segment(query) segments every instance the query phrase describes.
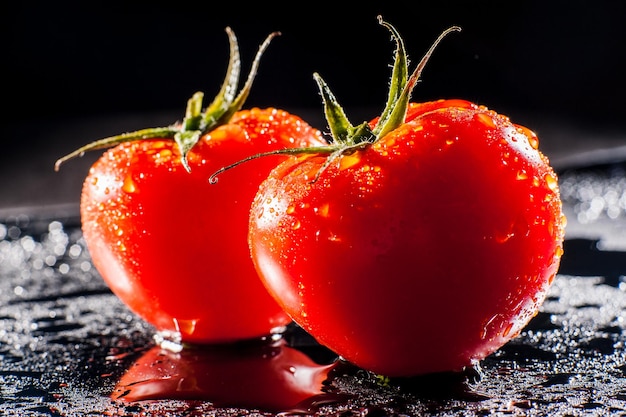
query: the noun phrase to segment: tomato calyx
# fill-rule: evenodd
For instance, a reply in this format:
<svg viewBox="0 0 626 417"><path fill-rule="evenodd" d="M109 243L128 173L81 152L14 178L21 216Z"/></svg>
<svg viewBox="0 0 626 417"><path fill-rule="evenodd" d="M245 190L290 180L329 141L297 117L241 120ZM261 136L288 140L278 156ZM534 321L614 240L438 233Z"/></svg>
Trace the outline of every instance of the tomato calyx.
<svg viewBox="0 0 626 417"><path fill-rule="evenodd" d="M210 176L209 182L213 184L217 182L218 175L238 165L260 157L282 154L300 155L305 154L328 154L327 158L311 182L315 182L330 164L341 156L350 154L367 147L398 127L405 123L406 116L410 101L411 95L427 62L440 42L450 33L462 30L457 26L452 26L441 33L420 61L416 68L409 76L407 55L403 40L397 30L379 15L377 17L379 24L387 28L391 33L396 45L394 61L390 83L390 87L386 105L375 126L372 129L367 121L355 126L349 120L344 110L327 84L318 73L312 74L322 97L325 117L330 129L330 136L327 140L328 146L282 149L253 155L242 160L221 168Z"/></svg>
<svg viewBox="0 0 626 417"><path fill-rule="evenodd" d="M262 56L272 39L281 33L275 32L270 33L259 47L246 81L241 90L237 93L241 69L241 61L237 38L231 27L226 27L230 49L230 56L225 78L220 90L209 106L202 110L204 93L199 90L188 100L184 120L165 127L148 128L100 139L83 146L60 158L56 161L54 167L56 172L64 162L73 158L82 156L85 152L112 147L125 142L152 139L173 139L181 153L181 163L187 172L191 171L187 158L189 151L195 146L202 136L219 126L228 123L235 113L242 108L250 92Z"/></svg>

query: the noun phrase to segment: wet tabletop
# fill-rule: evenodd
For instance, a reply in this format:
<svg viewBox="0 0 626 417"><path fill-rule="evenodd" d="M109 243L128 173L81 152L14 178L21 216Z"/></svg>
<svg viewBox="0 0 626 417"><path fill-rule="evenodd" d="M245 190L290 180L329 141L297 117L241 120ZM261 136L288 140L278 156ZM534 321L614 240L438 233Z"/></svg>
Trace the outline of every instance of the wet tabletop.
<svg viewBox="0 0 626 417"><path fill-rule="evenodd" d="M342 362L295 326L288 329L282 339L250 342L231 346L171 353L154 345L154 329L136 317L110 292L93 266L83 241L76 209L72 206L57 206L4 214L0 221L0 414L12 416L50 416L275 415L281 413L326 416L441 416L528 415L533 416L626 415L626 209L626 163L621 162L560 170L559 177L568 223L562 267L540 312L519 336L483 361L479 367L462 374L440 374L408 379L382 380ZM297 376L296 383L286 387L280 380L285 368Z"/></svg>

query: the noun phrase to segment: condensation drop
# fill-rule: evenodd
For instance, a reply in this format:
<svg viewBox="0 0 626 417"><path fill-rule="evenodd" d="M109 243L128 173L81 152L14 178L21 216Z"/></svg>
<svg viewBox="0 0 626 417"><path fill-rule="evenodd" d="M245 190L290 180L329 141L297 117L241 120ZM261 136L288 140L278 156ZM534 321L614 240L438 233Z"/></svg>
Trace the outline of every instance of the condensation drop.
<svg viewBox="0 0 626 417"><path fill-rule="evenodd" d="M479 122L486 126L490 128L494 128L496 127L492 117L487 114L483 113L476 113L475 117Z"/></svg>
<svg viewBox="0 0 626 417"><path fill-rule="evenodd" d="M502 334L504 336L502 337L507 337L509 334L513 326L513 323L509 323L504 330Z"/></svg>
<svg viewBox="0 0 626 417"><path fill-rule="evenodd" d="M133 193L137 191L137 187L135 183L130 175L127 175L124 179L122 188L125 192L129 193Z"/></svg>
<svg viewBox="0 0 626 417"><path fill-rule="evenodd" d="M552 175L550 174L546 174L544 178L549 189L553 191L556 191L558 187L558 182L556 178Z"/></svg>

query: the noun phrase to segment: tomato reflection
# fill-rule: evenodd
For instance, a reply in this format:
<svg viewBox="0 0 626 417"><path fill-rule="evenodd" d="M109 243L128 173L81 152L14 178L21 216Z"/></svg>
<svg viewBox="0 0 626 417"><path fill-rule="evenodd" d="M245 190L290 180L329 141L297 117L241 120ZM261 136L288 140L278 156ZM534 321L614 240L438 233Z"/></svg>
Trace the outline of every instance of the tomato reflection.
<svg viewBox="0 0 626 417"><path fill-rule="evenodd" d="M333 401L333 396L323 391L329 373L338 363L319 365L302 352L287 345L284 339L257 341L226 345L186 346L178 353L156 346L149 350L133 364L119 380L111 396L114 399L128 402L165 399L210 401L215 407L229 407L254 408L275 411L282 411L305 408Z"/></svg>

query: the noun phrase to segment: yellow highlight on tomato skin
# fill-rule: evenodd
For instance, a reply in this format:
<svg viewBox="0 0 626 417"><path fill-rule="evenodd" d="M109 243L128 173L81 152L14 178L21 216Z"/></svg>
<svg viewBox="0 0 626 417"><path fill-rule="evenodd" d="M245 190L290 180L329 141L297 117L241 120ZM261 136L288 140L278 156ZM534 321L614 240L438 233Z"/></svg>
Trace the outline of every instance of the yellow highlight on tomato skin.
<svg viewBox="0 0 626 417"><path fill-rule="evenodd" d="M340 161L339 168L340 170L344 170L349 168L359 163L360 161L360 157L355 153L356 154L342 156Z"/></svg>

